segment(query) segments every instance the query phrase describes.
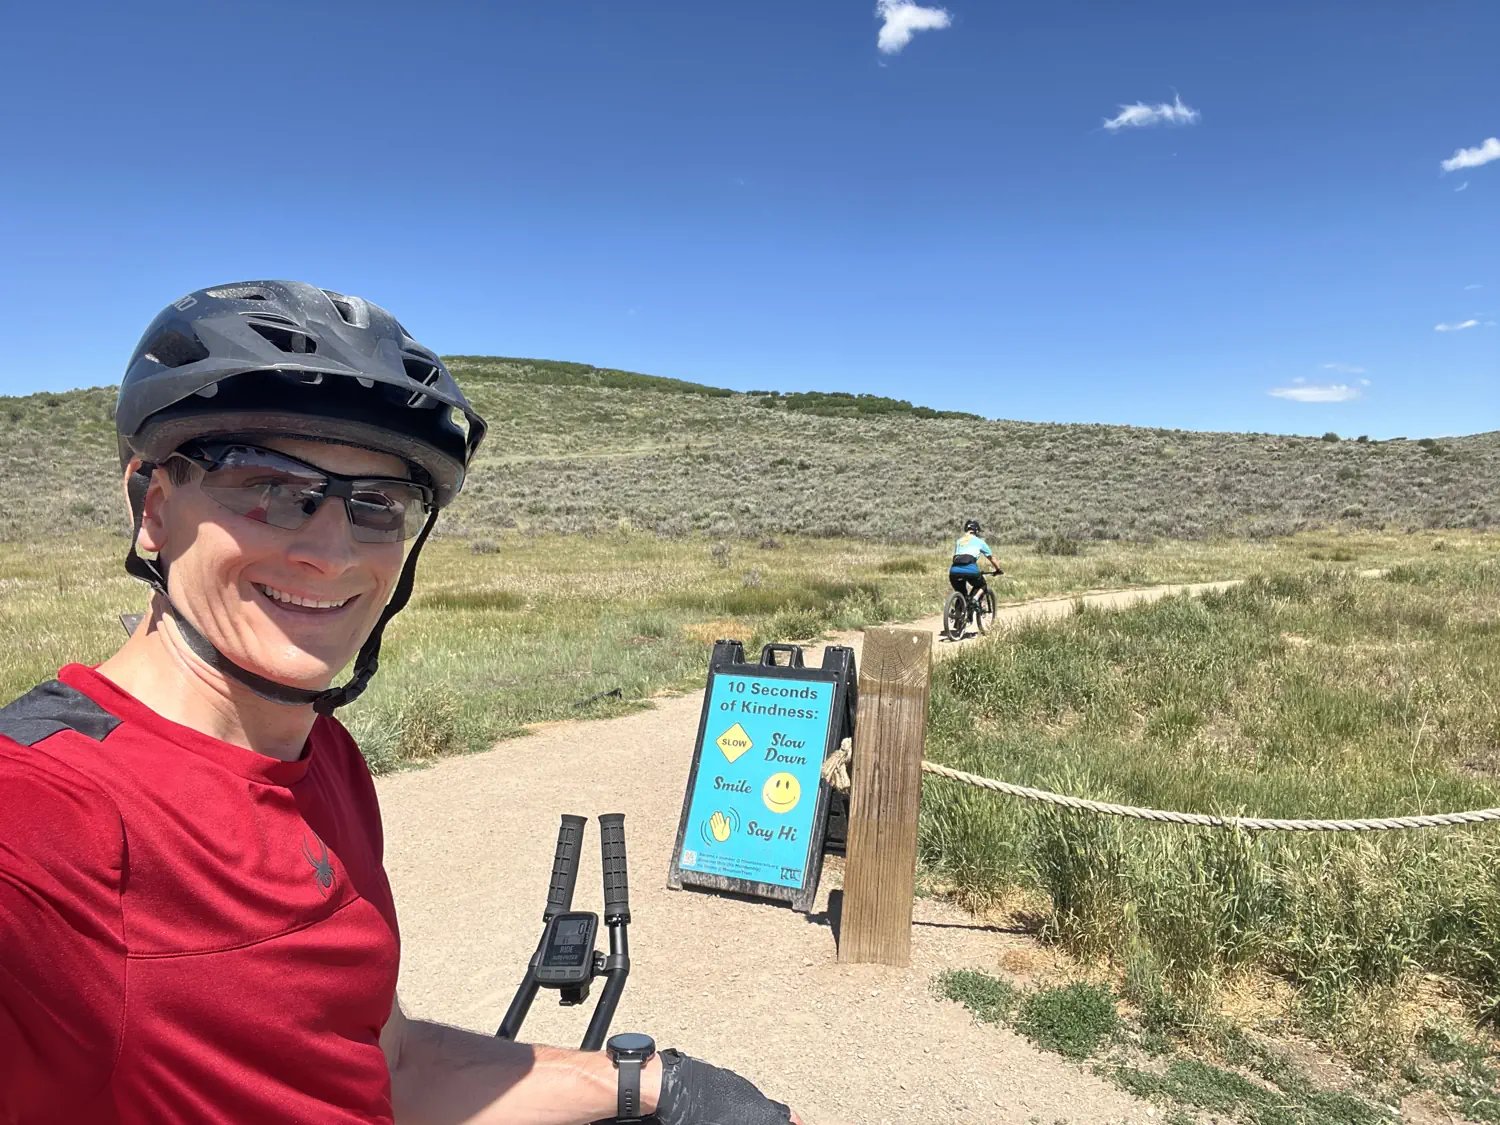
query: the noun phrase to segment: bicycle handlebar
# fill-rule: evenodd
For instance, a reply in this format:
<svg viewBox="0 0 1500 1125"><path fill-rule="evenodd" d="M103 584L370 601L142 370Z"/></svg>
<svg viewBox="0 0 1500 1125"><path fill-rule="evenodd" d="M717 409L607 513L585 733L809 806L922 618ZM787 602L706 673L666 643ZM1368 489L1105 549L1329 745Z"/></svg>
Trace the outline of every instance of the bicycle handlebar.
<svg viewBox="0 0 1500 1125"><path fill-rule="evenodd" d="M607 923L616 918L627 923L630 919L625 839L623 825L624 813L600 814L601 853L603 872L604 916Z"/></svg>
<svg viewBox="0 0 1500 1125"><path fill-rule="evenodd" d="M558 914L570 911L577 878L582 835L586 824L586 818L565 813L561 818L553 867L548 890L547 905L544 911L544 922Z"/></svg>

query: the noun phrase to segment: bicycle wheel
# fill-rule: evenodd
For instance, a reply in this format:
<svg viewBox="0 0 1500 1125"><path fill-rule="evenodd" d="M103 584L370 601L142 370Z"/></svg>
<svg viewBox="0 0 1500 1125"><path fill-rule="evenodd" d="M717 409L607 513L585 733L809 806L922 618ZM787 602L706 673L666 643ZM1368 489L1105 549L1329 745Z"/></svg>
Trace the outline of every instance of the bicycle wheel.
<svg viewBox="0 0 1500 1125"><path fill-rule="evenodd" d="M979 592L976 599L976 611L974 618L979 633L984 635L993 624L995 613L995 605L992 591L987 588Z"/></svg>
<svg viewBox="0 0 1500 1125"><path fill-rule="evenodd" d="M961 594L955 592L950 595L945 605L943 620L944 633L952 640L961 640L967 620L967 607L965 599Z"/></svg>

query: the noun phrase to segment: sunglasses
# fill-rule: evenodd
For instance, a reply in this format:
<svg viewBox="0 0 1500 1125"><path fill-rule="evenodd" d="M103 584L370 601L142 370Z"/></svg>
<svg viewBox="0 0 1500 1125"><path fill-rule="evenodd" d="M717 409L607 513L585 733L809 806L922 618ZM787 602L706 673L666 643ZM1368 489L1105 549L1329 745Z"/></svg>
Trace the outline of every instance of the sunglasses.
<svg viewBox="0 0 1500 1125"><path fill-rule="evenodd" d="M432 505L432 490L416 482L399 478L351 477L333 473L276 451L240 443L199 444L173 453L204 470L199 487L220 505L237 514L281 529L294 530L306 523L330 497L343 500L356 542L383 543L410 540L422 529Z"/></svg>

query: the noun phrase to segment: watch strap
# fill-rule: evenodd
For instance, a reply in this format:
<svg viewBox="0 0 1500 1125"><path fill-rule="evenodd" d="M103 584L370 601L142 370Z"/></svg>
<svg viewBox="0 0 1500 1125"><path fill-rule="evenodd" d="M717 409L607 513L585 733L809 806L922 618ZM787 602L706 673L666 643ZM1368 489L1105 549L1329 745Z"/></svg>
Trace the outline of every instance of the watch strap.
<svg viewBox="0 0 1500 1125"><path fill-rule="evenodd" d="M641 1074L645 1060L633 1059L620 1059L615 1062L618 1073L617 1113L616 1122L637 1122L642 1120L641 1107Z"/></svg>

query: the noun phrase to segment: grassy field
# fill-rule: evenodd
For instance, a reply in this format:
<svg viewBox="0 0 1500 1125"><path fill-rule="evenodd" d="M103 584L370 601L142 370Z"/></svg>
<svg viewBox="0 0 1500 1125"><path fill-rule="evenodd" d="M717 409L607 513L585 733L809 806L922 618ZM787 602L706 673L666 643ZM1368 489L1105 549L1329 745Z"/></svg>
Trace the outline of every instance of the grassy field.
<svg viewBox="0 0 1500 1125"><path fill-rule="evenodd" d="M1437 541L1373 579L1315 559L1266 567L1245 586L1195 600L1176 599L1117 612L1089 612L960 653L937 669L927 756L976 773L1095 798L1162 808L1286 817L1377 816L1500 806L1500 539L1475 536ZM1335 1044L1390 1080L1419 1077L1434 1037L1500 1017L1500 826L1384 834L1252 835L1146 824L1054 810L931 779L924 789L921 848L928 874L977 908L1007 912L1079 960L1106 970L1149 1028L1200 1037L1223 1027L1228 1010L1265 1027L1299 1029Z"/></svg>
<svg viewBox="0 0 1500 1125"><path fill-rule="evenodd" d="M493 538L436 540L426 548L413 601L387 631L381 676L349 713L379 769L487 745L529 723L583 714L604 716L663 689L691 686L702 675L712 640L726 635L752 642L804 639L835 630L938 613L946 594L946 549L794 538L749 542L664 537L618 528L593 537L504 532ZM1006 575L992 584L1001 603L1085 590L1236 577L1338 561L1358 570L1409 562L1480 550L1489 537L1460 532L1442 534L1307 534L1283 539L1072 543L1062 555L1045 544L995 544ZM0 545L0 695L12 699L71 659L99 661L122 642L117 614L143 609L146 589L123 573L124 538L96 530ZM402 703L413 697L430 702L421 710ZM621 694L574 706L618 687Z"/></svg>
<svg viewBox="0 0 1500 1125"><path fill-rule="evenodd" d="M765 539L753 543L669 538L619 529L594 537L506 533L491 539L435 541L424 554L417 594L387 633L380 674L367 694L345 714L377 770L486 747L531 722L617 713L660 691L699 683L713 639L729 635L756 644L936 613L947 593L945 551L843 541ZM0 694L12 699L69 660L99 661L123 640L116 615L144 607L145 588L122 573L123 539L103 532L80 532L36 542L0 544ZM1006 602L1089 588L1212 579L1334 555L1377 567L1429 547L1429 536L1363 535L1256 542L1234 541L1088 544L1072 555L1038 554L1032 544L999 549L1008 573L994 588Z"/></svg>
<svg viewBox="0 0 1500 1125"><path fill-rule="evenodd" d="M1088 425L1053 425L938 417L886 398L732 393L702 386L582 365L455 356L453 369L493 426L470 485L443 525L446 536L484 538L510 528L542 533L605 533L624 525L665 535L747 539L790 535L938 544L971 515L1002 542L1056 535L1083 540L1283 535L1306 529L1483 528L1499 524L1500 433L1450 438L1373 442ZM15 480L44 476L53 489L0 496L0 539L20 540L48 530L123 529L108 388L0 401L0 464Z"/></svg>

